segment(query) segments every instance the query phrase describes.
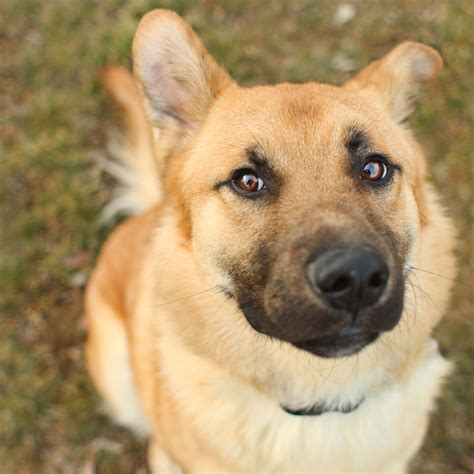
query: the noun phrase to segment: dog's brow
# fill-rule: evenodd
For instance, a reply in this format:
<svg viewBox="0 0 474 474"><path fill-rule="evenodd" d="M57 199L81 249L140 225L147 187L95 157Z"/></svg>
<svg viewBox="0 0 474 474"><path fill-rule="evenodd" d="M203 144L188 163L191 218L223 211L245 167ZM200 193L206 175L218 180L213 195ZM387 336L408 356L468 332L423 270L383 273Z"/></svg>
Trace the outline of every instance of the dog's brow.
<svg viewBox="0 0 474 474"><path fill-rule="evenodd" d="M354 162L364 158L364 156L371 155L377 155L384 156L389 162L391 167L400 172L403 172L403 167L399 164L393 162L386 154L386 153L376 150L366 131L354 125L348 127L346 136L345 145L349 153L350 157Z"/></svg>
<svg viewBox="0 0 474 474"><path fill-rule="evenodd" d="M354 154L370 147L370 141L366 132L355 126L351 126L348 130L346 139L345 143L346 147L351 154Z"/></svg>
<svg viewBox="0 0 474 474"><path fill-rule="evenodd" d="M272 168L267 158L263 154L261 150L256 146L246 149L246 153L248 160L252 163L259 169L266 171L271 171Z"/></svg>

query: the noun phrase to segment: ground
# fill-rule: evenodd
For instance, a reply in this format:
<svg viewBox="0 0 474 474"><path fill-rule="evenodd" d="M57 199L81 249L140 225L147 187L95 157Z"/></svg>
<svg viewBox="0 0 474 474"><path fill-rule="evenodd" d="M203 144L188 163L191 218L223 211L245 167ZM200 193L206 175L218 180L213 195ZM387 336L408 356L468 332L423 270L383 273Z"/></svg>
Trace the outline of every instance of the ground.
<svg viewBox="0 0 474 474"><path fill-rule="evenodd" d="M138 0L2 0L0 7L0 441L0 473L82 472L119 473L146 472L144 444L108 421L86 373L82 350L85 332L81 315L83 287L98 251L114 223L103 224L97 219L114 183L97 167L96 158L105 154L106 130L116 121L99 83L97 74L104 65L116 64L130 65L130 43L139 18L158 3ZM158 5L181 13L203 37L210 50L240 83L247 85L263 82L318 80L341 83L354 71L406 38L431 44L441 52L446 66L440 77L427 87L411 123L429 157L433 179L442 192L443 201L458 225L460 238L457 253L460 265L451 306L436 336L456 368L437 407L426 442L413 467L415 473L457 473L474 471L474 385L472 303L473 228L471 224L473 83L472 78L472 32L473 4L470 0L354 1L341 9L341 2L326 0L263 1L239 0L202 1L168 0Z"/></svg>

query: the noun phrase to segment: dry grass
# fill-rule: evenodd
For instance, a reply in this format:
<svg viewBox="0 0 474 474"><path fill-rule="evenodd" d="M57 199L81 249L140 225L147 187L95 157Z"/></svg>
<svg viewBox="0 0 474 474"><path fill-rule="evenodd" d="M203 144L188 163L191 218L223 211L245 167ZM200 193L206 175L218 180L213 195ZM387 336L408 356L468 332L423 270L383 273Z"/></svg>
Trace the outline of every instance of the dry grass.
<svg viewBox="0 0 474 474"><path fill-rule="evenodd" d="M98 225L97 217L108 196L110 185L94 164L93 155L104 150L104 127L110 123L110 112L97 80L99 68L107 64L130 64L130 42L139 17L157 4L149 1L92 0L3 0L0 5L0 199L2 203L0 220L0 473L85 472L94 465L99 473L146 472L144 445L108 422L86 374L82 354L84 334L81 319L82 287L101 243L111 228ZM231 0L195 2L172 0L159 3L184 15L202 35L209 48L241 83L320 80L340 83L350 74L343 69L358 68L406 38L433 44L442 52L447 65L439 80L429 86L412 126L429 154L434 179L459 227L461 236L458 252L461 268L451 308L437 336L457 367L437 410L428 439L412 470L421 473L460 473L474 470L473 348L472 303L472 231L470 210L472 183L472 59L470 47L473 6L469 0L431 1L351 2L356 8L356 18L343 25L335 25L334 16L338 3L327 0L265 1Z"/></svg>

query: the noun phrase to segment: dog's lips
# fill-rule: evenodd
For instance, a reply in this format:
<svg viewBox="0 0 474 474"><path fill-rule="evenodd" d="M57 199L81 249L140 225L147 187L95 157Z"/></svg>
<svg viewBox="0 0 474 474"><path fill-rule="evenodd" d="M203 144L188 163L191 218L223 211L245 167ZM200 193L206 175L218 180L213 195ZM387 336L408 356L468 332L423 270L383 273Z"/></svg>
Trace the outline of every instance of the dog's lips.
<svg viewBox="0 0 474 474"><path fill-rule="evenodd" d="M289 338L284 329L274 324L270 324L268 319L254 318L254 313L248 313L242 307L241 309L247 321L254 330L260 333L286 342L300 349L321 357L328 358L336 358L350 356L356 354L370 344L376 341L381 333L391 330L398 322L399 317L394 324L380 326L372 329L350 326L331 330L323 335L305 339ZM307 333L310 337L312 331L307 330Z"/></svg>
<svg viewBox="0 0 474 474"><path fill-rule="evenodd" d="M380 334L379 332L366 332L353 328L349 328L342 331L338 334L334 335L294 342L292 344L298 348L309 352L320 357L331 358L350 356L355 354L376 340Z"/></svg>

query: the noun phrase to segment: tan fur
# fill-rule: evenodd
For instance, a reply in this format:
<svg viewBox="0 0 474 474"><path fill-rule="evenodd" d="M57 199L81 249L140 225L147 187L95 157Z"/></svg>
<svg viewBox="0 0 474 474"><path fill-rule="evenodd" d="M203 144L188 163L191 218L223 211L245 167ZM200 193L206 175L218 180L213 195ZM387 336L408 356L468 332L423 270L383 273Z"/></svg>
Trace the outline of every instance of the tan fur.
<svg viewBox="0 0 474 474"><path fill-rule="evenodd" d="M243 89L237 86L211 58L196 35L176 14L158 9L142 19L134 44L135 70L140 83L158 151L163 160L161 172L164 194L162 205L125 222L111 236L104 247L86 291L86 309L89 330L87 357L90 373L118 421L150 436L149 460L152 472L406 472L408 462L420 447L427 428L428 415L449 365L438 353L430 335L447 306L454 266L451 254L453 231L426 179L425 160L411 133L398 125L411 106L412 89L435 74L442 63L430 47L406 42L340 88L316 83ZM253 267L257 242L286 246L325 227L336 229L348 241L360 239L374 227L364 214L367 209L401 238L411 269L402 319L396 327L354 356L334 360L317 357L251 329L233 298L228 298L215 288L229 285L230 276L221 266L222 261L247 269ZM356 122L368 129L375 146L403 166L403 174L384 194L359 193L347 173L343 154L344 126ZM226 177L242 163L242 149L256 139L285 178L277 202L257 208L226 190L215 190L215 182ZM351 414L327 413L317 417L297 417L284 412L279 405L302 405L322 400L355 401L364 396L364 403ZM135 94L126 104L130 129L147 144L148 138ZM298 252L282 253L280 268L292 285ZM121 86L130 87L130 78L121 72L121 79L108 85L119 95Z"/></svg>

